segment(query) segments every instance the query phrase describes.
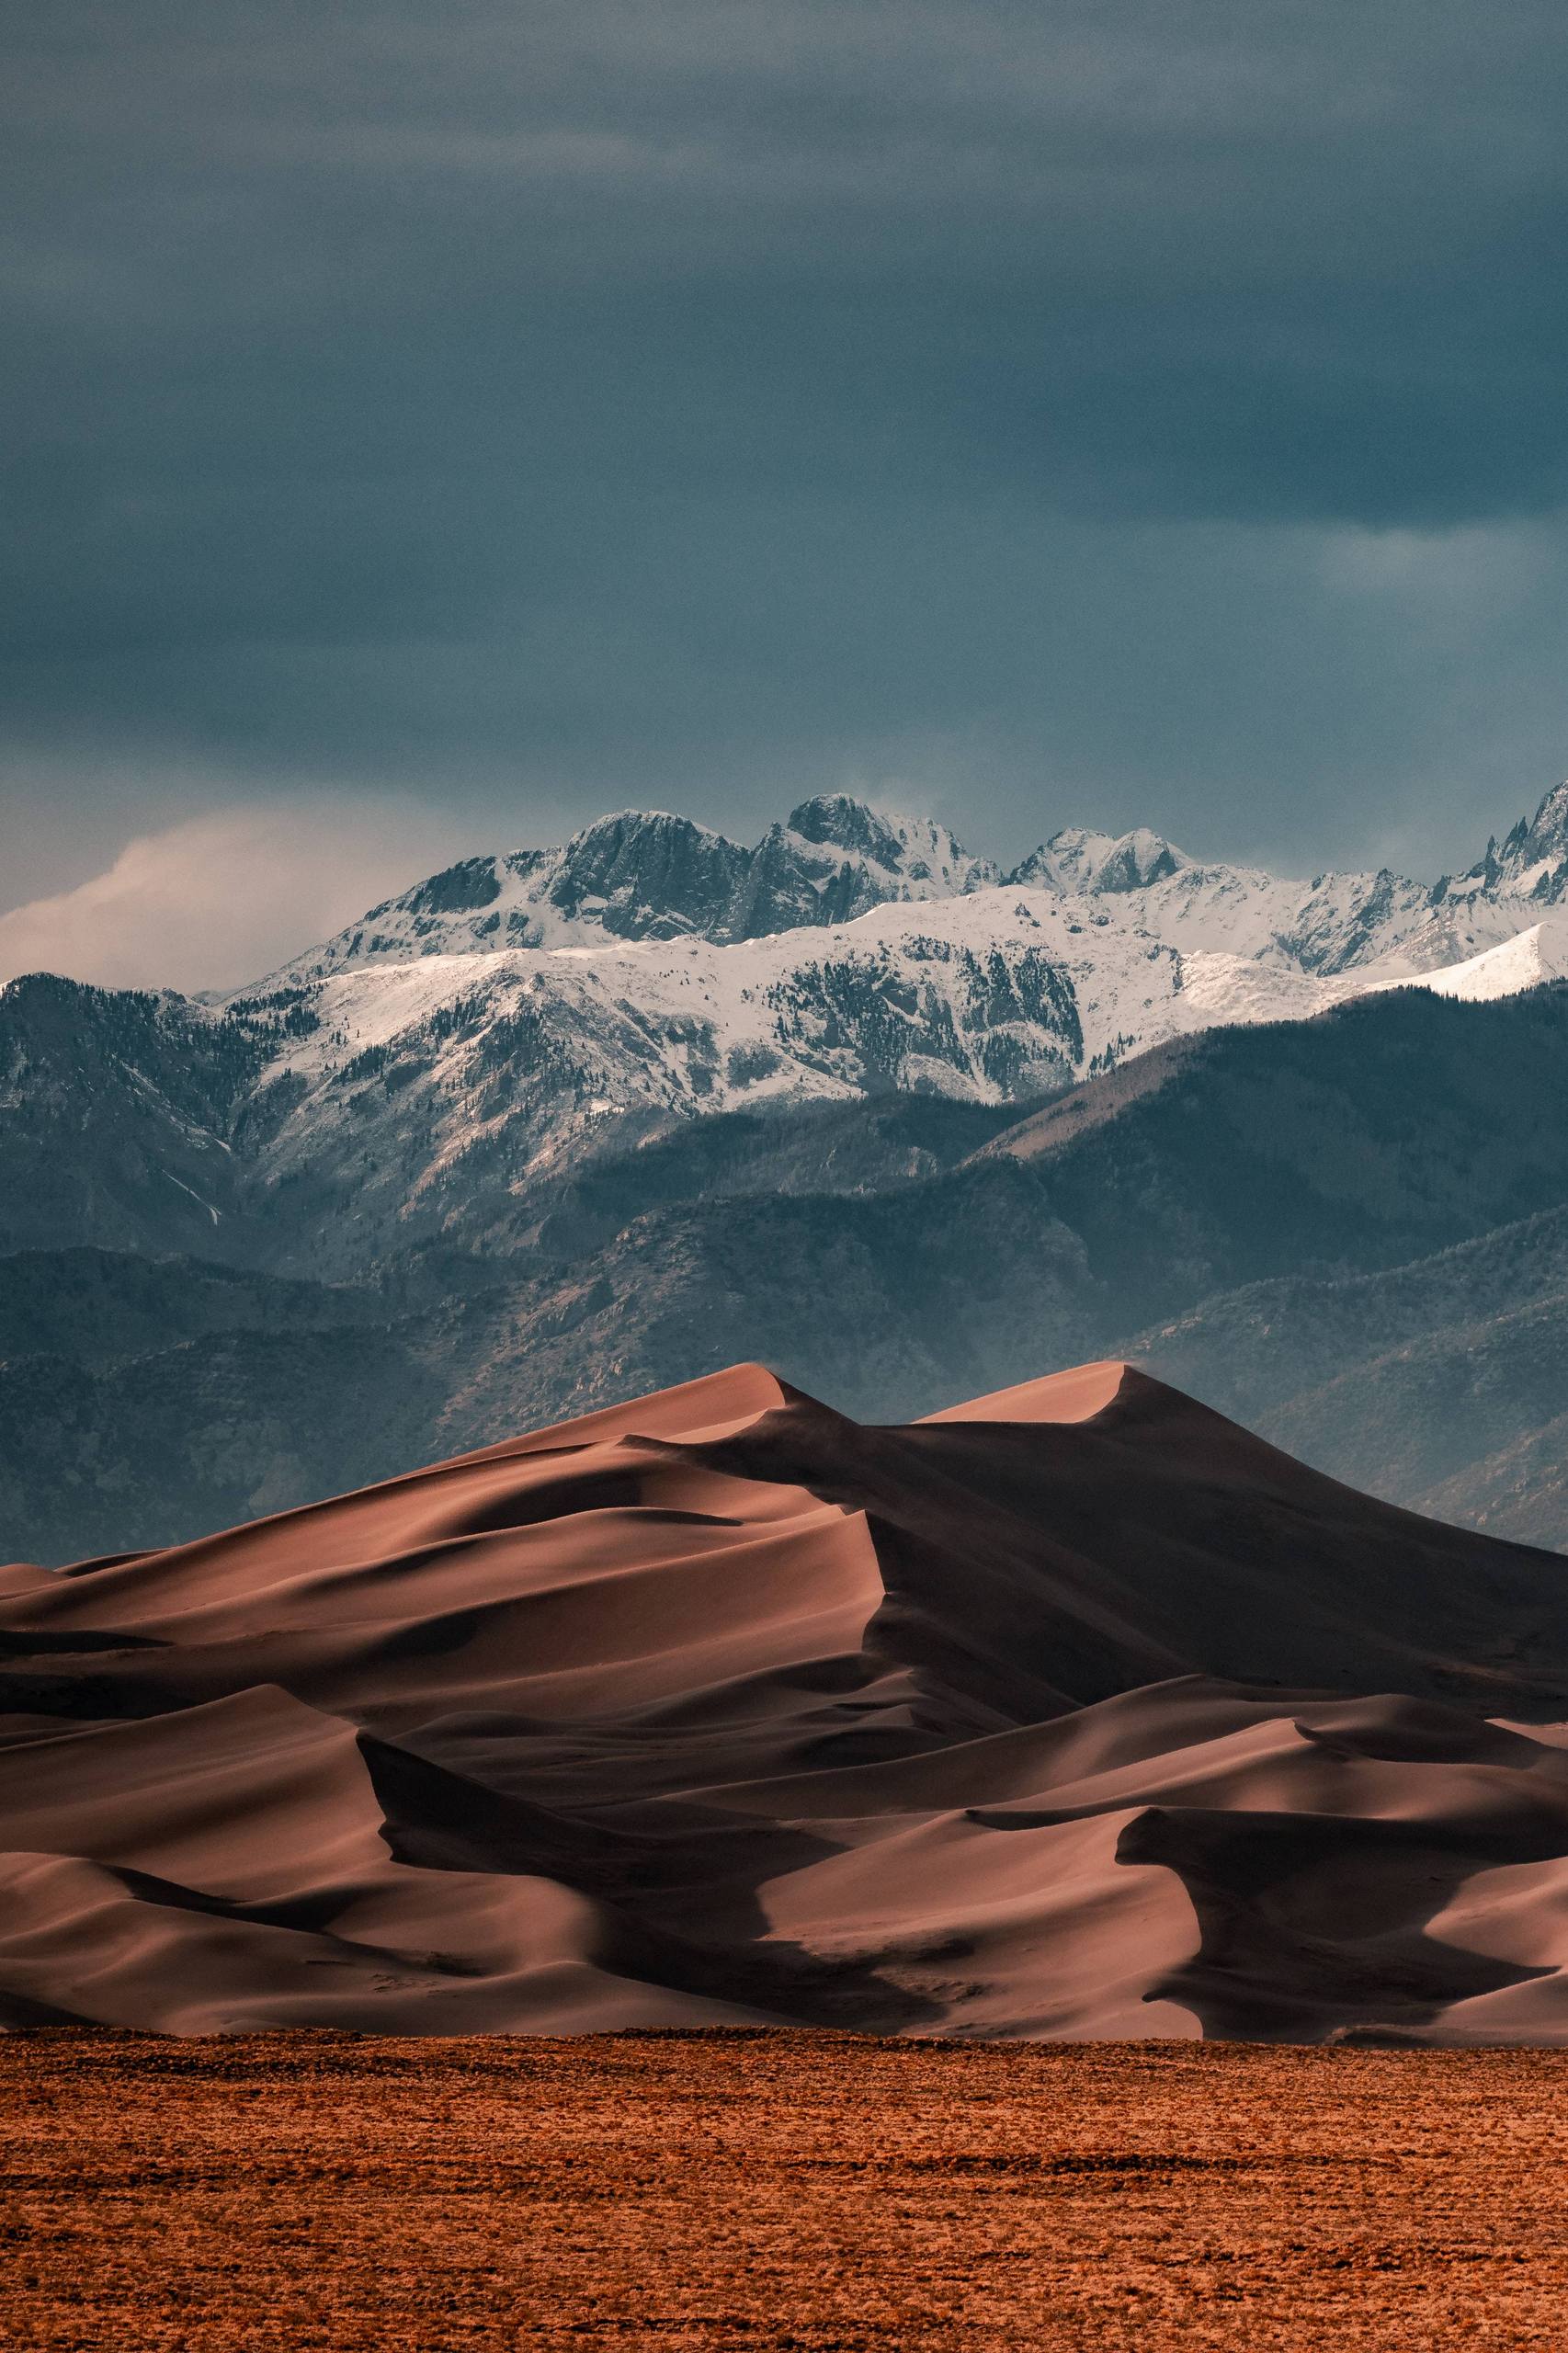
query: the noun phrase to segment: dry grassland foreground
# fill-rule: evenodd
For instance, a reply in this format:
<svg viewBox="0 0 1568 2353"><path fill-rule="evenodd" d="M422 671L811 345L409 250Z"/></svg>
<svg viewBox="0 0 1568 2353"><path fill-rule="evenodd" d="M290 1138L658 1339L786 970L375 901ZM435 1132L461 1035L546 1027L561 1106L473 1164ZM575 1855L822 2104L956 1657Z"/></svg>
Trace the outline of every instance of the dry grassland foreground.
<svg viewBox="0 0 1568 2353"><path fill-rule="evenodd" d="M177 2040L52 2029L0 2040L4 2257L0 2343L31 2353L202 2347L202 2353L452 2353L517 2347L789 2348L803 2353L1026 2347L1392 2352L1568 2345L1568 2055L1550 2051L941 2043L789 2033L393 2040L318 2033Z"/></svg>

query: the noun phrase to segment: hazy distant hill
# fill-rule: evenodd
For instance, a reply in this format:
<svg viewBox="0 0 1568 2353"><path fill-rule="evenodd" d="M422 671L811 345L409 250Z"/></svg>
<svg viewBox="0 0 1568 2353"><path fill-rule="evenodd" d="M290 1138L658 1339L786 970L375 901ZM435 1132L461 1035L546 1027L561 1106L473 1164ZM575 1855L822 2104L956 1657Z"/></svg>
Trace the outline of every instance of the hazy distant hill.
<svg viewBox="0 0 1568 2353"><path fill-rule="evenodd" d="M1559 1369L1568 1188L1568 988L1473 1006L1413 991L1379 995L1308 1024L1221 1032L1154 1052L1016 1123L1005 1109L905 1097L683 1121L656 1142L601 1154L520 1201L529 1239L505 1253L417 1250L348 1287L67 1251L0 1260L0 1514L10 1550L56 1556L178 1534L476 1444L754 1355L859 1415L902 1416L1111 1349L1135 1355L1323 1466L1402 1501L1441 1496L1447 1513L1568 1542L1550 1426L1568 1409ZM55 1472L66 1425L87 1468L66 1480Z"/></svg>

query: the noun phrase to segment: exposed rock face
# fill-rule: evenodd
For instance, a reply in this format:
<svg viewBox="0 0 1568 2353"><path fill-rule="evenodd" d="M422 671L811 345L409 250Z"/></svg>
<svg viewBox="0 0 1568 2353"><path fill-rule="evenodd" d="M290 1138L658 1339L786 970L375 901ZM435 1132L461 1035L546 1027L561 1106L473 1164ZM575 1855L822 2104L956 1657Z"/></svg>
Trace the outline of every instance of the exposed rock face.
<svg viewBox="0 0 1568 2353"><path fill-rule="evenodd" d="M289 976L313 979L347 963L428 955L691 937L720 942L744 941L797 926L836 926L885 904L959 895L997 879L994 867L968 854L946 828L927 819L885 816L844 795L806 801L750 849L682 816L626 811L597 820L558 849L517 851L467 859L374 909L335 939L294 961Z"/></svg>
<svg viewBox="0 0 1568 2353"><path fill-rule="evenodd" d="M1471 999L1507 995L1568 972L1568 913L1550 903L1568 855L1568 788L1559 789L1467 881L1429 891L1386 872L1291 883L1246 869L1200 864L1155 835L1061 831L1003 881L937 824L886 815L842 794L804 801L749 850L681 817L625 812L589 826L563 848L466 860L429 879L273 980L213 1005L33 978L0 989L0 1084L7 1097L0 1248L95 1243L348 1272L414 1241L492 1235L520 1192L596 1157L608 1135L627 1143L687 1116L899 1093L1023 1105L1057 1094L1162 1041L1230 1025L1303 1017L1408 977Z"/></svg>
<svg viewBox="0 0 1568 2353"><path fill-rule="evenodd" d="M602 818L559 848L519 850L464 860L378 908L288 968L281 980L316 980L347 965L421 957L693 938L730 946L799 928L836 928L889 905L960 899L1002 886L1050 892L1084 926L1098 925L1185 954L1231 954L1275 970L1327 978L1374 968L1408 974L1461 961L1505 941L1561 901L1568 888L1568 786L1560 787L1466 875L1426 884L1389 871L1327 873L1300 882L1254 869L1197 859L1146 827L1119 835L1064 827L1005 874L930 819L881 813L845 794L807 800L749 848L681 816L631 811Z"/></svg>
<svg viewBox="0 0 1568 2353"><path fill-rule="evenodd" d="M1568 780L1547 792L1531 820L1519 819L1500 846L1494 837L1478 863L1460 878L1446 878L1437 887L1437 896L1448 902L1468 897L1522 898L1540 907L1557 905L1568 893Z"/></svg>
<svg viewBox="0 0 1568 2353"><path fill-rule="evenodd" d="M1119 837L1086 829L1068 828L1059 831L1008 874L1008 881L1041 881L1068 893L1114 894L1149 888L1182 870L1192 871L1196 863L1161 836L1142 828Z"/></svg>

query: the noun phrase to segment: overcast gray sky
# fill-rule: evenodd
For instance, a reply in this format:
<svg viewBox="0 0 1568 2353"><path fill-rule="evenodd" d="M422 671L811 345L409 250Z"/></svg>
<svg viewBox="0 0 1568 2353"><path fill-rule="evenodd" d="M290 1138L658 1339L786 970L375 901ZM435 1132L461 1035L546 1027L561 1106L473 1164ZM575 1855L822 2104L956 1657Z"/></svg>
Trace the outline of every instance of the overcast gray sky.
<svg viewBox="0 0 1568 2353"><path fill-rule="evenodd" d="M545 837L608 806L649 801L750 833L803 792L846 786L935 809L982 848L1017 853L1062 822L1151 823L1196 848L1301 869L1388 858L1426 871L1466 858L1568 767L1568 17L1559 0L55 0L8 17L1 97L6 498L0 650L1 907L101 878L133 838L169 835L187 875L227 839L258 892L290 893L311 813L345 910L447 850Z"/></svg>

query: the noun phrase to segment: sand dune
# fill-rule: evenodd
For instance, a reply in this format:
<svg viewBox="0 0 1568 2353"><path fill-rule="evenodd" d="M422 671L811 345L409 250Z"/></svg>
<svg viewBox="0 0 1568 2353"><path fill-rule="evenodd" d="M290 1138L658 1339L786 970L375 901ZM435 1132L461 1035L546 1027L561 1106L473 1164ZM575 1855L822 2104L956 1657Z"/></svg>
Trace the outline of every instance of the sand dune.
<svg viewBox="0 0 1568 2353"><path fill-rule="evenodd" d="M347 1496L165 1552L0 1577L0 2023L77 2019L181 2032L307 2025L433 2032L796 2022L985 2035L1568 2040L1568 1563L1398 1512L1320 1477L1174 1391L1114 1363L1080 1368L901 1428L863 1428L747 1366Z"/></svg>

